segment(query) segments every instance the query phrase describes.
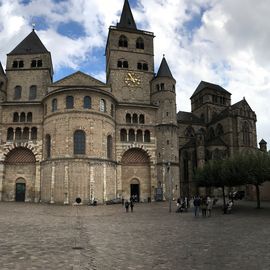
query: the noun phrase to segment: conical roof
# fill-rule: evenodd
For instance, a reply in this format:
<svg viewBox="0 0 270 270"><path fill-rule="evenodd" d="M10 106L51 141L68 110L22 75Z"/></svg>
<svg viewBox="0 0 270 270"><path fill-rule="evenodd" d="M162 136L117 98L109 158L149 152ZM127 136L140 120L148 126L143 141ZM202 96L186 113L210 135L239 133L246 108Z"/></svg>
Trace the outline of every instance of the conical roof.
<svg viewBox="0 0 270 270"><path fill-rule="evenodd" d="M43 44L37 35L34 30L31 33L9 53L9 55L28 54L33 54L48 53L48 51Z"/></svg>
<svg viewBox="0 0 270 270"><path fill-rule="evenodd" d="M133 17L132 13L128 0L125 0L121 16L120 21L117 25L118 28L122 28L137 29L135 21Z"/></svg>
<svg viewBox="0 0 270 270"><path fill-rule="evenodd" d="M168 77L174 79L168 65L166 60L164 56L163 57L163 58L158 71L156 77Z"/></svg>
<svg viewBox="0 0 270 270"><path fill-rule="evenodd" d="M261 144L267 144L267 142L263 139L258 143Z"/></svg>

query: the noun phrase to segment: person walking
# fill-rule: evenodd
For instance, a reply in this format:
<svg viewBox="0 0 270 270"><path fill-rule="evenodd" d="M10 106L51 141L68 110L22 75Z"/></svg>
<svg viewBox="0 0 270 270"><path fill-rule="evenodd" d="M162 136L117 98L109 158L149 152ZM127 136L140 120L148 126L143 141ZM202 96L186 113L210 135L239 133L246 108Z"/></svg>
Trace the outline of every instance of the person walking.
<svg viewBox="0 0 270 270"><path fill-rule="evenodd" d="M197 214L199 217L200 205L200 197L198 196L196 196L193 201L194 209L194 214L196 218Z"/></svg>
<svg viewBox="0 0 270 270"><path fill-rule="evenodd" d="M126 200L125 205L126 212L129 212L129 208L130 202L129 204L128 200Z"/></svg>
<svg viewBox="0 0 270 270"><path fill-rule="evenodd" d="M206 197L203 197L201 203L202 217L206 217L207 205L207 201Z"/></svg>
<svg viewBox="0 0 270 270"><path fill-rule="evenodd" d="M134 202L132 201L130 201L130 206L131 212L133 212Z"/></svg>
<svg viewBox="0 0 270 270"><path fill-rule="evenodd" d="M213 205L213 201L209 195L207 198L207 213L208 217L211 217L211 212Z"/></svg>

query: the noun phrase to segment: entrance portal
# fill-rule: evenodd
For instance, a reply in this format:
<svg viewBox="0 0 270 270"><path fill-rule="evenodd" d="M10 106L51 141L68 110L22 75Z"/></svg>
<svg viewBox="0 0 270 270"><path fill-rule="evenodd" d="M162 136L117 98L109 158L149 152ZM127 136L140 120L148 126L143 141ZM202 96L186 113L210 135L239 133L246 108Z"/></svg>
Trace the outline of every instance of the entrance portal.
<svg viewBox="0 0 270 270"><path fill-rule="evenodd" d="M133 199L134 197L135 202L139 202L140 200L140 193L139 184L130 184L130 194Z"/></svg>
<svg viewBox="0 0 270 270"><path fill-rule="evenodd" d="M24 202L25 200L25 183L16 183L16 196L15 200L17 201Z"/></svg>

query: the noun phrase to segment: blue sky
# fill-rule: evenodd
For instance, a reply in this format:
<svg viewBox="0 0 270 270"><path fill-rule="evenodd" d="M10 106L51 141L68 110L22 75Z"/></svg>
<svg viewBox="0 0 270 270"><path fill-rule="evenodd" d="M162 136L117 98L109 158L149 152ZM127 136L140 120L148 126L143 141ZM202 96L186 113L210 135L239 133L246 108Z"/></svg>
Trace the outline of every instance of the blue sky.
<svg viewBox="0 0 270 270"><path fill-rule="evenodd" d="M164 53L173 74L177 81L177 104L178 110L190 111L190 97L201 80L219 84L232 93L232 103L239 101L244 97L257 114L258 142L262 138L270 142L269 108L266 100L270 100L270 52L269 48L270 40L270 26L268 20L270 12L270 5L265 0L257 4L252 0L130 0L134 17L138 27L155 33L155 65L157 70ZM124 0L0 0L0 17L5 19L0 22L0 60L5 68L6 55L26 36L30 33L33 22L37 33L47 48L52 54L55 74L54 81L79 70L85 72L105 82L105 60L104 53L109 25L115 25L119 20Z"/></svg>

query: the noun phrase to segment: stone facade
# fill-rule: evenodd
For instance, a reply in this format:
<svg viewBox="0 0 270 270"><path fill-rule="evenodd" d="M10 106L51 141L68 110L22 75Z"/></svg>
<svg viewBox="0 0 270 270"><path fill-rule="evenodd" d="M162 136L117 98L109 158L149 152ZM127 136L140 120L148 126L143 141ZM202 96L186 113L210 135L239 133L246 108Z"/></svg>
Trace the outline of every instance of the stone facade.
<svg viewBox="0 0 270 270"><path fill-rule="evenodd" d="M229 92L219 86L202 82L191 97L192 112L176 112L176 83L164 57L156 75L154 72L154 58L153 33L137 29L128 1L126 0L119 23L109 28L106 50L106 84L82 72L77 72L53 83L53 69L51 56L38 37L34 30L12 51L7 56L6 72L0 67L0 135L1 139L0 152L0 201L25 201L70 204L80 197L84 204L95 198L99 203L118 198L128 199L135 194L140 201L160 199L176 198L181 195L190 196L197 192L192 180L192 174L195 167L202 166L206 160L231 155L244 148L255 148L257 144L256 131L256 116L245 100L231 105Z"/></svg>

